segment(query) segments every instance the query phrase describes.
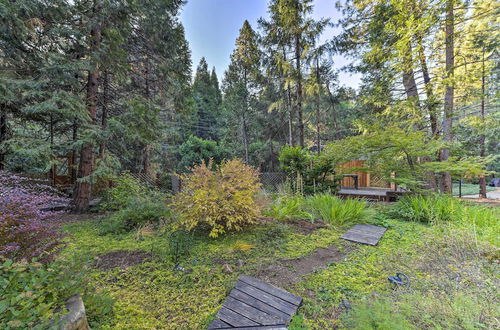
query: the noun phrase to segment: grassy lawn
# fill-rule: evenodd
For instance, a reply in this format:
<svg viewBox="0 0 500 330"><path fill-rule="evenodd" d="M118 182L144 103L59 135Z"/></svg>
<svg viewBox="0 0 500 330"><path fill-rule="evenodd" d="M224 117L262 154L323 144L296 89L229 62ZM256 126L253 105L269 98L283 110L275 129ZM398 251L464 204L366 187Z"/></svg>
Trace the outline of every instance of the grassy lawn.
<svg viewBox="0 0 500 330"><path fill-rule="evenodd" d="M342 258L310 273L282 283L284 288L303 297L304 302L291 324L291 329L324 329L332 327L370 329L366 324L385 324L387 329L431 328L438 327L461 328L487 328L498 324L498 264L498 228L490 225L476 226L473 233L471 223L450 223L430 225L394 219L387 215L387 206L370 206L368 221L389 228L377 247L359 245L338 239L349 226L319 228L307 234L298 225L283 221L267 221L242 232L211 239L200 233L188 236L188 252L178 260L183 270L176 270L168 232L152 232L144 229L121 235L99 235L99 215L87 221L66 224L64 228L70 235L63 257L70 264L78 264L99 293L114 299L114 306L104 315L91 305L88 310L92 328L135 329L167 328L172 329L203 329L211 322L240 273L263 277L271 276L279 263L292 274L295 270L287 260L308 257L319 247L336 246ZM144 252L146 259L129 265L114 267L113 260L103 257L110 253L123 250ZM394 290L386 278L402 271L411 278L411 290Z"/></svg>
<svg viewBox="0 0 500 330"><path fill-rule="evenodd" d="M462 186L462 195L475 195L479 194L479 186L480 185L476 184L463 183ZM453 195L458 196L459 194L459 184L457 183L453 183ZM487 186L486 189L488 191L493 191L496 189L493 187Z"/></svg>

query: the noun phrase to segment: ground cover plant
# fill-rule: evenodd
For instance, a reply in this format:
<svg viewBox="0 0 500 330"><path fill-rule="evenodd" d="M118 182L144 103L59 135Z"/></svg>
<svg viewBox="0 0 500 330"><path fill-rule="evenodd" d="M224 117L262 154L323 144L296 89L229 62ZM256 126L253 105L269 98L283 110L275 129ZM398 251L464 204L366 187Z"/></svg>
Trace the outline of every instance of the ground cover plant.
<svg viewBox="0 0 500 330"><path fill-rule="evenodd" d="M58 261L45 265L35 261L27 262L28 261L16 262L10 259L0 258L0 289L2 293L0 297L0 328L5 329L47 329L59 326L59 319L66 313L65 302L69 297L75 294L80 294L85 303L89 323L92 328L98 327L112 317L113 305L114 301L103 292L96 292L94 284L87 279L88 271L85 265L77 263L69 265L65 262Z"/></svg>
<svg viewBox="0 0 500 330"><path fill-rule="evenodd" d="M88 220L64 225L65 247L60 254L54 256L57 262L48 264L6 262L0 272L6 299L0 305L5 311L0 323L6 327L42 324L61 315L58 308L70 294L79 293L83 295L90 323L93 328L204 328L211 322L240 273L257 276L302 296L305 300L291 324L290 329L320 329L336 327L341 329L412 328L454 328L466 325L470 328L490 328L495 326L498 302L498 230L499 208L461 202L450 197L439 195L416 195L403 198L393 205L372 205L356 199L343 200L328 194L306 196L287 194L244 193L255 203L269 203L263 218L256 218L238 231L227 231L214 238L207 235L207 230L185 231L180 227L163 194L148 189L126 176L123 181L118 180L105 198L104 213L86 216ZM362 222L385 226L388 230L377 247L362 246L338 239L351 225ZM410 290L396 289L386 279L397 272L407 273L411 280ZM217 173L236 182L241 179L239 161L234 171ZM195 186L208 193L216 185L212 183ZM33 285L32 294L20 293L27 284ZM308 231L303 230L304 223L321 224ZM210 182L209 176L199 176L197 180ZM226 193L233 193L228 184Z"/></svg>
<svg viewBox="0 0 500 330"><path fill-rule="evenodd" d="M63 248L67 238L56 224L63 215L64 211L49 211L53 205L68 204L68 199L63 197L59 191L37 180L22 177L5 172L0 172L0 328L5 329L18 329L22 328L47 329L65 313L64 301L77 292L84 297L87 307L93 314L90 319L91 324L97 319L104 320L111 311L112 302L106 296L95 293L92 285L84 279L84 269L80 264L73 268L58 261L58 254Z"/></svg>
<svg viewBox="0 0 500 330"><path fill-rule="evenodd" d="M97 292L106 291L116 301L112 313L99 325L103 327L132 328L157 328L185 326L191 328L202 328L207 326L221 305L240 273L271 278L282 276L286 272L277 266L282 263L287 271L294 273L293 264L303 264L319 248L335 247L346 256L304 275L283 279L275 283L305 298L304 303L292 324L291 329L321 329L334 327L343 328L373 329L387 326L416 328L454 327L467 323L471 328L494 327L496 314L498 282L494 274L498 271L498 234L497 224L499 209L467 203L463 212L469 214L461 219L430 223L404 220L391 214L396 205L366 205L370 215L364 221L386 226L388 230L377 247L361 246L338 239L349 228L348 224L339 224L307 234L299 233L292 223L280 221L252 225L243 231L226 233L215 239L208 237L204 231L173 236L169 227L139 236L133 231L118 235L111 234L96 236L101 226L99 220L67 224L65 229L73 237L63 255L66 261L87 260L89 280L96 284ZM141 252L152 256L136 263L125 266L92 266L96 256L112 265L112 257L121 251L137 254ZM386 279L399 271L408 274L411 279L411 291L395 289ZM286 260L293 260L288 269ZM176 253L177 241L181 251ZM478 303L479 296L486 303Z"/></svg>
<svg viewBox="0 0 500 330"><path fill-rule="evenodd" d="M404 223L398 220L386 219L389 229L377 248L361 247L345 262L333 265L324 271L310 276L300 284L303 292L315 291L312 299L306 299L303 311L306 326L315 329L337 327L349 329L412 328L459 328L466 325L470 328L485 328L494 327L497 322L494 315L498 312L498 282L494 274L498 272L498 263L485 256L495 252L499 247L489 243L484 236L472 233L467 222L439 223L429 227L416 222ZM403 272L411 278L411 286L409 290L402 288L397 289L386 280L397 272ZM484 299L484 303L480 303L479 299Z"/></svg>

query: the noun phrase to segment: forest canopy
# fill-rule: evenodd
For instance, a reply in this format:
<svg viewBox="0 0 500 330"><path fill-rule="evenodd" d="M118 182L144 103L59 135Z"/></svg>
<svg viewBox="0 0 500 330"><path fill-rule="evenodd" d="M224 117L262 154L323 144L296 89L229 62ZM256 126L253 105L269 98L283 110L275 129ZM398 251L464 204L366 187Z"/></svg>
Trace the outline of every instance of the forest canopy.
<svg viewBox="0 0 500 330"><path fill-rule="evenodd" d="M182 0L36 1L1 1L0 9L0 170L25 173L45 173L64 168L74 186L73 200L76 211L86 209L96 184L126 171L155 178L172 171L184 172L203 161L239 158L265 172L279 171L279 154L284 145L301 147L317 154L326 149L331 163L366 158L372 170L389 177L398 171L400 184L417 185L425 182L436 190L450 192L452 175L478 177L485 195L486 175L498 169L500 115L498 111L498 45L500 4L493 0L444 0L340 1L337 5L342 14L341 20L313 19L313 0L268 0L269 17L260 19L256 27L244 20L235 43L229 66L221 78L203 57L194 70L189 47L179 15L184 4ZM337 77L340 69L362 74L360 89L349 88ZM320 42L322 33L331 25L338 27L340 33L325 42ZM341 67L332 61L332 55L341 55L352 61L349 67Z"/></svg>

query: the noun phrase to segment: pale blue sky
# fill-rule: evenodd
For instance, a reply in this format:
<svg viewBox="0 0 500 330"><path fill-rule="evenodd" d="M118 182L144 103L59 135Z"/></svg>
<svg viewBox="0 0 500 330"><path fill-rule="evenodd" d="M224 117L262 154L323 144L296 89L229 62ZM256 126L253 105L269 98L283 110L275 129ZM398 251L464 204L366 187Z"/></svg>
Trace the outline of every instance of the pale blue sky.
<svg viewBox="0 0 500 330"><path fill-rule="evenodd" d="M268 18L267 7L268 0L188 0L181 15L181 19L186 31L186 36L192 52L193 68L194 71L201 58L205 57L210 68L215 66L220 80L229 63L231 54L239 31L245 19L249 21L253 28L257 30L257 22L260 17ZM335 24L341 16L335 7L335 0L314 0L314 9L313 18L330 18ZM352 75L348 73L340 73L340 84L356 88L359 84L360 75ZM339 56L335 56L334 61L337 69L349 63L349 61ZM335 34L335 28L329 28L322 37L322 41L327 40Z"/></svg>

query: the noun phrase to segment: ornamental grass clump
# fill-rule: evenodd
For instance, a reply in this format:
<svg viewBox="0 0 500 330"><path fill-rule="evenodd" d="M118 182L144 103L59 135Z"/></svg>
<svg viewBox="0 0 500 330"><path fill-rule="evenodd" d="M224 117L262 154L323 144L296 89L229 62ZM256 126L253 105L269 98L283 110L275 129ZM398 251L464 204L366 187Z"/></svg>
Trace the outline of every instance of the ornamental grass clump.
<svg viewBox="0 0 500 330"><path fill-rule="evenodd" d="M269 216L281 221L284 220L300 220L304 219L312 221L313 217L311 214L304 210L305 199L301 196L294 196L284 195L278 197L270 206L264 213L267 216Z"/></svg>
<svg viewBox="0 0 500 330"><path fill-rule="evenodd" d="M179 215L179 226L190 231L197 228L208 229L210 237L216 237L229 231L240 231L246 226L253 223L260 212L260 208L255 201L256 195L261 185L259 181L258 171L254 168L244 164L240 159L224 161L212 171L212 164L202 164L192 168L192 173L183 176L183 191L175 196L172 203L173 208Z"/></svg>
<svg viewBox="0 0 500 330"><path fill-rule="evenodd" d="M464 207L462 203L454 197L444 194L431 194L427 195L409 195L399 199L390 212L393 217L397 218L401 218L405 220L428 223L432 223L452 221L459 221L463 218L464 212Z"/></svg>
<svg viewBox="0 0 500 330"><path fill-rule="evenodd" d="M316 219L320 219L332 225L343 225L347 223L361 222L364 218L366 213L366 201L355 199L350 199L342 200L338 197L327 194L318 194L307 198L306 203L307 207Z"/></svg>
<svg viewBox="0 0 500 330"><path fill-rule="evenodd" d="M0 172L0 256L16 260L36 258L43 262L50 261L61 245L62 234L46 221L50 217L57 216L60 212L41 211L53 203L68 203L68 200L60 196L54 188L5 172Z"/></svg>

